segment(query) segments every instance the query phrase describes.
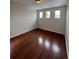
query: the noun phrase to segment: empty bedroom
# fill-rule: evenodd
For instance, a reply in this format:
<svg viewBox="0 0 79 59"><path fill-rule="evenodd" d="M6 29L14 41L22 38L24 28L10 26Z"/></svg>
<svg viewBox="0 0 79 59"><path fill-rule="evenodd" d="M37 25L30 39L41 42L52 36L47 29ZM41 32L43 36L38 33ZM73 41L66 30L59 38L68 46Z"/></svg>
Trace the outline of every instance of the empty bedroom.
<svg viewBox="0 0 79 59"><path fill-rule="evenodd" d="M68 0L10 0L10 59L68 59L69 45L68 40L69 42L68 37L68 12L69 14Z"/></svg>

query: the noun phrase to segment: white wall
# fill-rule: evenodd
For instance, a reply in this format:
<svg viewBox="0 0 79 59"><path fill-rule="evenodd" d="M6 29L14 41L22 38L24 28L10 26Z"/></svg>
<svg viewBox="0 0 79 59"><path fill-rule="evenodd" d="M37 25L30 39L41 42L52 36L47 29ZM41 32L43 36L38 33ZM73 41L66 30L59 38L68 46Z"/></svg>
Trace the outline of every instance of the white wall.
<svg viewBox="0 0 79 59"><path fill-rule="evenodd" d="M10 37L12 38L13 37L21 34L31 30L37 27L36 24L36 10L31 7L27 6L29 7L26 7L22 5L12 2L11 1L11 5L10 10L11 8L10 13L10 34L11 32Z"/></svg>
<svg viewBox="0 0 79 59"><path fill-rule="evenodd" d="M66 20L66 6L61 6L63 7L56 7L47 9L37 10L37 17L39 25L38 27L42 29L54 32L62 34L65 34ZM61 18L59 19L55 19L54 16L54 11L57 10L61 10ZM46 19L45 16L45 12L47 11L51 11L51 18L50 19ZM40 11L44 12L44 17L41 19L39 19L39 13Z"/></svg>

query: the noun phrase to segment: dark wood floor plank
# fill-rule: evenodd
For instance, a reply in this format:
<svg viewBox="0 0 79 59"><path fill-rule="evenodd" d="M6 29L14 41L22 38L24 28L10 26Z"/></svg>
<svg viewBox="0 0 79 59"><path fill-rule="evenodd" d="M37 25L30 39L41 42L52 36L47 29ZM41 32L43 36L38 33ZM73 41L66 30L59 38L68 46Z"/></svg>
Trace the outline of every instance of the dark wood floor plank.
<svg viewBox="0 0 79 59"><path fill-rule="evenodd" d="M11 48L10 46L11 54L11 59L67 59L66 47L65 43L65 39L64 35L63 35L56 33L47 31L40 29L37 29L33 30L29 32L23 34L13 38L11 38L10 44Z"/></svg>

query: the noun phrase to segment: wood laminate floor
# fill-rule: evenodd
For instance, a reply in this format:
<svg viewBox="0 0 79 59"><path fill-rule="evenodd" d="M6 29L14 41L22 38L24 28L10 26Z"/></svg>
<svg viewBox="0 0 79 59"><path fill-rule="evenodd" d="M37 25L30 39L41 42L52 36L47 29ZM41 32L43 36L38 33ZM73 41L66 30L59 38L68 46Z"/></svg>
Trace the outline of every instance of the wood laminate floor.
<svg viewBox="0 0 79 59"><path fill-rule="evenodd" d="M67 59L67 57L66 48L64 35L62 35L55 33L43 30L40 29L36 29L27 33L25 33L21 35L11 39L10 44L10 48L11 52L10 55L11 53L10 59Z"/></svg>

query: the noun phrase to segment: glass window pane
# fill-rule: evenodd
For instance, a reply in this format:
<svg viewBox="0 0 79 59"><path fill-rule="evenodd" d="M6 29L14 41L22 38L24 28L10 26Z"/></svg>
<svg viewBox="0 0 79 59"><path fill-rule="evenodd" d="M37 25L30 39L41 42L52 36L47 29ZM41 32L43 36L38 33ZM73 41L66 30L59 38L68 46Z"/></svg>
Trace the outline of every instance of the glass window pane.
<svg viewBox="0 0 79 59"><path fill-rule="evenodd" d="M50 11L47 11L46 14L46 18L50 18Z"/></svg>
<svg viewBox="0 0 79 59"><path fill-rule="evenodd" d="M43 12L40 12L39 14L39 18L43 18Z"/></svg>
<svg viewBox="0 0 79 59"><path fill-rule="evenodd" d="M60 18L60 10L56 10L55 13L55 18Z"/></svg>

